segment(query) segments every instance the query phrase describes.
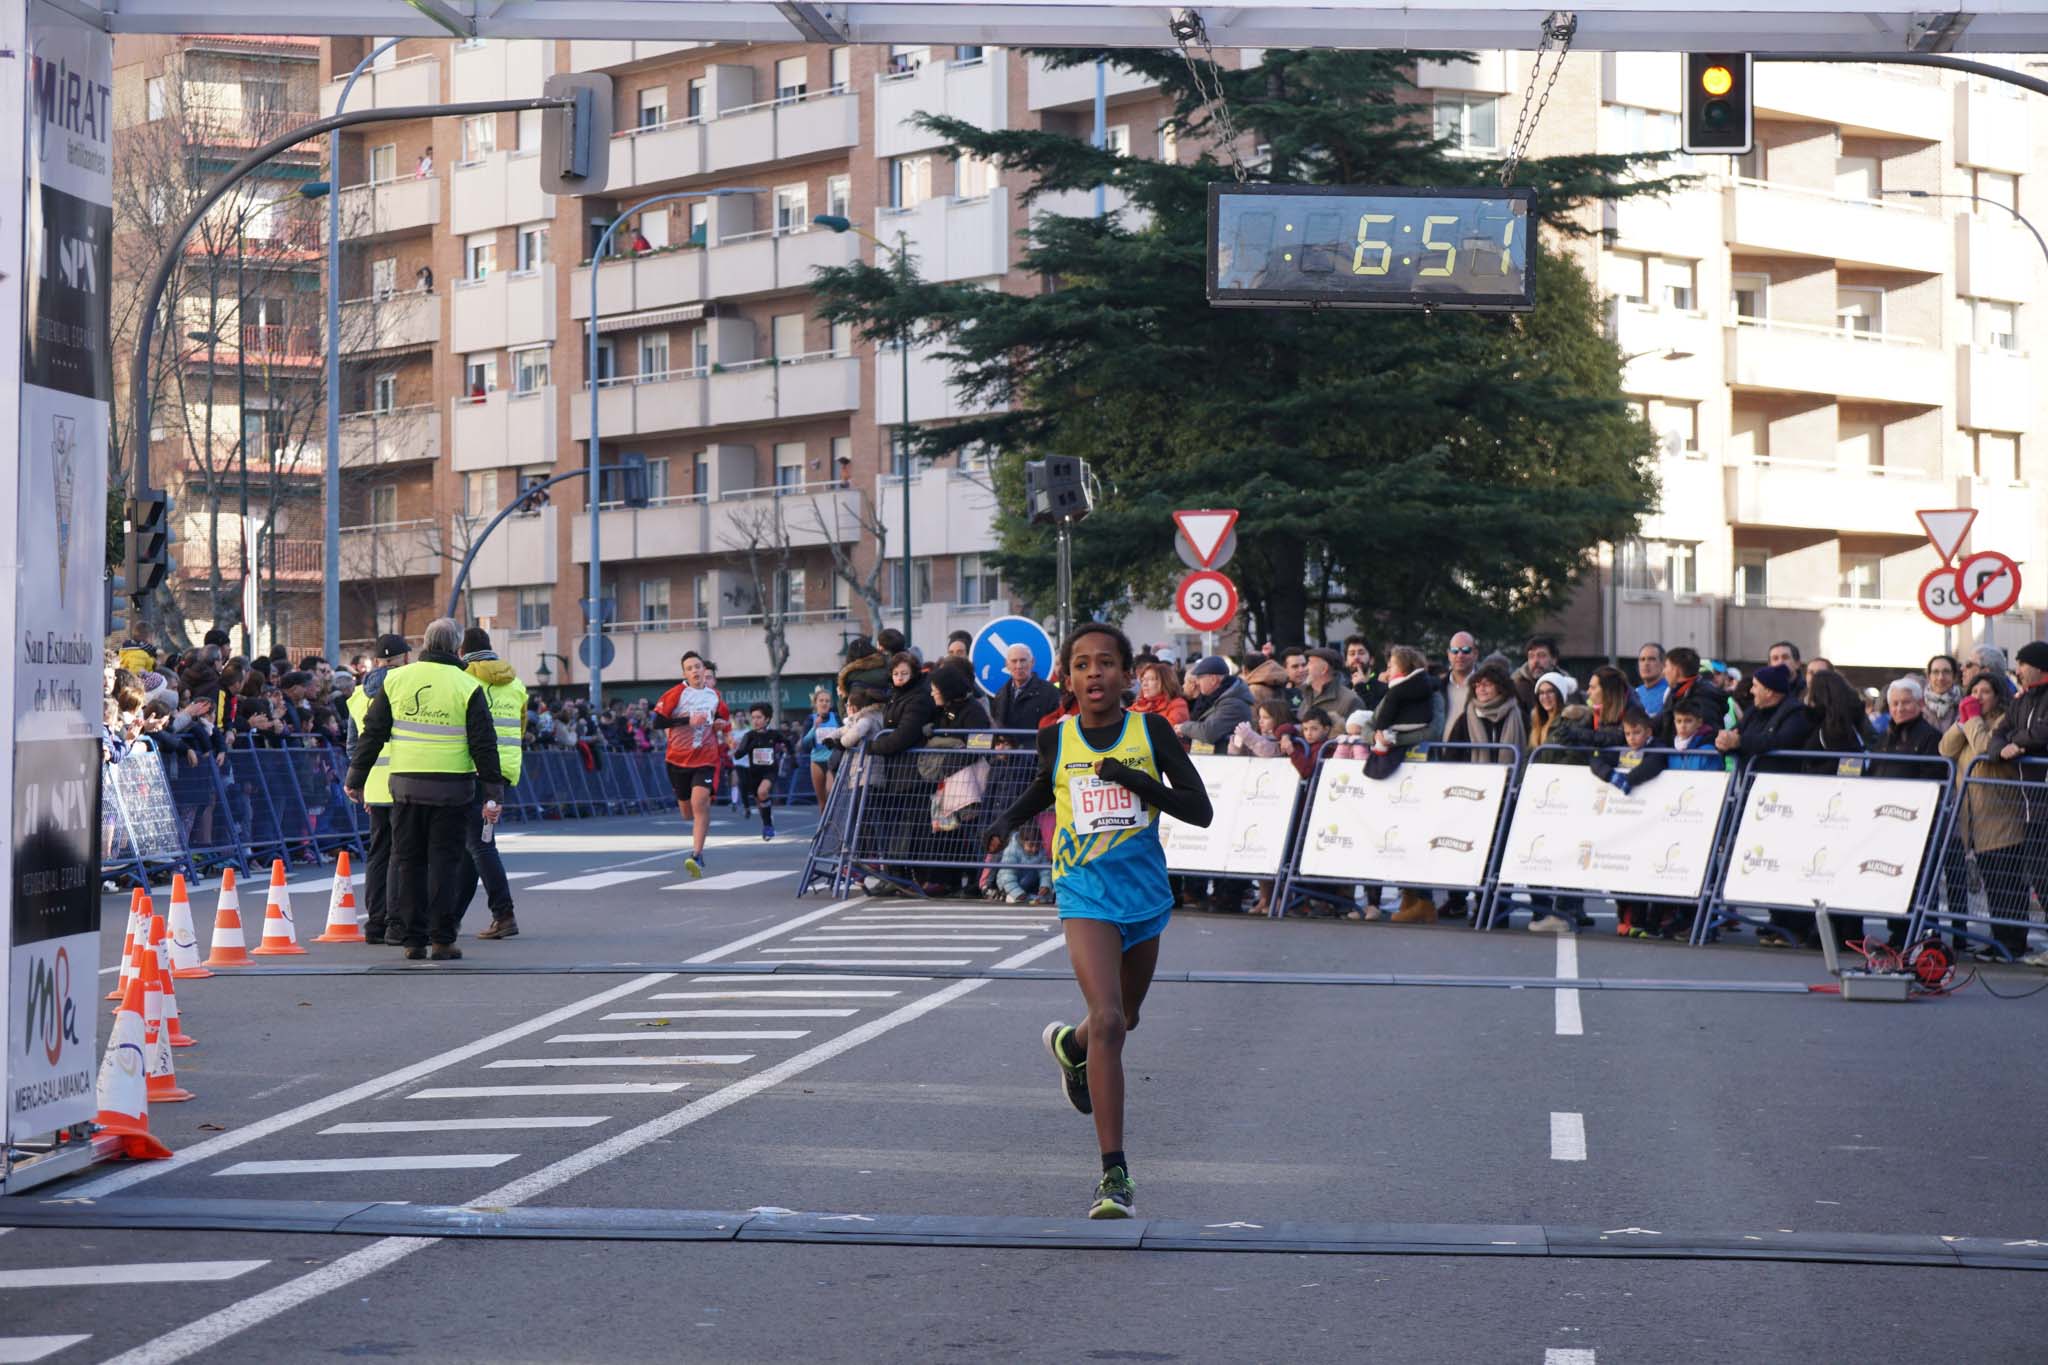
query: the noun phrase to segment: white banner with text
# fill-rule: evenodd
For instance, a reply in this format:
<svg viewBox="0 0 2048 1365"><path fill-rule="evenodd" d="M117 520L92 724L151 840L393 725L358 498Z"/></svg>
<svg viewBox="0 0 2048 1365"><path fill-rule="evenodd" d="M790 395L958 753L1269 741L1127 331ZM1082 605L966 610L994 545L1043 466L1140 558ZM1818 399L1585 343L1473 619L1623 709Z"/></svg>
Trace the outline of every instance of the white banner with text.
<svg viewBox="0 0 2048 1365"><path fill-rule="evenodd" d="M1406 762L1383 781L1366 777L1364 760L1326 759L1319 771L1295 873L1300 877L1353 880L1405 886L1477 887L1484 881L1502 804L1513 770L1509 765L1489 763Z"/></svg>
<svg viewBox="0 0 2048 1365"><path fill-rule="evenodd" d="M1580 765L1535 763L1528 766L1515 803L1497 880L1504 886L1532 886L1586 891L1619 896L1650 896L1689 899L1699 896L1715 849L1715 835L1731 775L1723 771L1667 770L1625 794Z"/></svg>
<svg viewBox="0 0 2048 1365"><path fill-rule="evenodd" d="M1215 814L1208 828L1196 828L1161 815L1160 835L1170 873L1224 873L1251 876L1273 876L1279 872L1287 854L1300 778L1290 759L1218 755L1192 755L1191 760L1202 778Z"/></svg>
<svg viewBox="0 0 2048 1365"><path fill-rule="evenodd" d="M1764 773L1755 777L1746 796L1721 890L1729 904L1810 909L1817 900L1831 909L1883 915L1907 916L1946 785L1939 781Z"/></svg>

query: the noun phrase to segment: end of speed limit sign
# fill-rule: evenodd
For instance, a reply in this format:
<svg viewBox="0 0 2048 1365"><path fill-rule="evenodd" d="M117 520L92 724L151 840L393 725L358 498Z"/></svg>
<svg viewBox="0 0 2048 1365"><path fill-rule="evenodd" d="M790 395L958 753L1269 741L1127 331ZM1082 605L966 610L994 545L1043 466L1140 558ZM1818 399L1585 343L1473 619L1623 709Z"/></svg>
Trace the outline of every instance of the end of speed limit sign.
<svg viewBox="0 0 2048 1365"><path fill-rule="evenodd" d="M1918 591L1918 602L1923 615L1935 623L1947 627L1960 625L1972 615L1972 607L1964 596L1957 569L1944 565L1932 571L1923 578Z"/></svg>
<svg viewBox="0 0 2048 1365"><path fill-rule="evenodd" d="M1231 622L1237 614L1239 601L1236 588L1231 579L1218 572L1203 570L1187 574L1181 581L1176 596L1176 609L1191 629L1204 632L1220 630Z"/></svg>

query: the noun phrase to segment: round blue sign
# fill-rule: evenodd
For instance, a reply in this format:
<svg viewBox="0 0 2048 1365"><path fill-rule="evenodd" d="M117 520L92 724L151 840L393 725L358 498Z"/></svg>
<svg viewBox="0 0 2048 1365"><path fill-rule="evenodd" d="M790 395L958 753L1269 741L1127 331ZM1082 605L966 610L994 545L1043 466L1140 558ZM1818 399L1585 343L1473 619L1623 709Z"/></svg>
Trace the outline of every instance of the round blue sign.
<svg viewBox="0 0 2048 1365"><path fill-rule="evenodd" d="M1043 679L1051 675L1054 660L1052 640L1045 630L1033 620L1020 616L1003 616L988 622L976 635L970 651L970 660L976 680L985 693L994 696L1009 680L1006 668L1006 657L1010 648L1024 644L1032 651L1035 674Z"/></svg>

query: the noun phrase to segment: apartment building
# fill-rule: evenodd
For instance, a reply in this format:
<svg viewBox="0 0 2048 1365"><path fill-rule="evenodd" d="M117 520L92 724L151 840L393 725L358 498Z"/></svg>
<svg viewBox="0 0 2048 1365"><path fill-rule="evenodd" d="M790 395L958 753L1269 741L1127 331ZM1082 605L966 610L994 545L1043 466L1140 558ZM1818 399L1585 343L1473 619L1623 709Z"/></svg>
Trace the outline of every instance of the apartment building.
<svg viewBox="0 0 2048 1365"><path fill-rule="evenodd" d="M316 150L301 147L274 159L220 201L185 242L152 359L152 482L170 493L173 510L173 590L187 635L195 642L216 623L244 621L237 648L286 644L296 655L317 649L321 636L320 493L324 470L321 287L317 207L297 191L321 174ZM115 42L115 362L125 396L145 283L184 220L228 168L254 148L313 116L320 46L316 38L206 35L120 38Z"/></svg>

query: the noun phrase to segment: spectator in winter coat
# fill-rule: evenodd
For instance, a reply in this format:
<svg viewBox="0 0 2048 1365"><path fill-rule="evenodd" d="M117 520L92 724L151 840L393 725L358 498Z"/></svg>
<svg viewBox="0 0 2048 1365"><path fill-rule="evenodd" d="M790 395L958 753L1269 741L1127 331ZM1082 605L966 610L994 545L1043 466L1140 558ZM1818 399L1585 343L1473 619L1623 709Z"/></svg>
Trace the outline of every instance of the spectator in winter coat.
<svg viewBox="0 0 2048 1365"><path fill-rule="evenodd" d="M1189 719L1189 706L1182 694L1182 683L1177 671L1172 664L1157 661L1141 666L1138 671L1137 694L1130 709L1143 713L1156 712L1163 715L1176 730Z"/></svg>
<svg viewBox="0 0 2048 1365"><path fill-rule="evenodd" d="M1344 716L1355 710L1369 709L1355 690L1345 684L1342 677L1342 658L1335 652L1324 647L1308 651L1307 690L1302 700L1300 715L1311 709L1320 709L1330 716Z"/></svg>
<svg viewBox="0 0 2048 1365"><path fill-rule="evenodd" d="M1736 728L1722 730L1711 740L1717 751L1747 759L1769 752L1807 748L1812 733L1807 707L1790 695L1795 679L1786 665L1776 664L1759 668L1750 680L1753 703ZM1687 698L1690 711L1696 715L1703 702L1698 698Z"/></svg>
<svg viewBox="0 0 2048 1365"><path fill-rule="evenodd" d="M1191 743L1202 743L1218 749L1225 744L1238 725L1252 719L1252 697L1244 681L1230 677L1228 666L1220 656L1211 655L1200 660L1190 672L1198 693L1190 708L1190 719L1177 728L1183 739Z"/></svg>
<svg viewBox="0 0 2048 1365"><path fill-rule="evenodd" d="M1474 673L1470 697L1464 711L1452 720L1447 739L1456 743L1493 744L1525 748L1528 742L1526 727L1509 671L1502 662L1488 661Z"/></svg>
<svg viewBox="0 0 2048 1365"><path fill-rule="evenodd" d="M1529 639L1524 646L1524 662L1512 675L1514 688L1526 721L1534 723L1537 707L1537 687L1543 677L1558 670L1558 652L1556 640L1547 636L1537 636Z"/></svg>
<svg viewBox="0 0 2048 1365"><path fill-rule="evenodd" d="M996 878L997 889L1008 904L1042 902L1050 897L1049 875L1037 865L1046 861L1038 824L1034 819L1019 826L1005 846Z"/></svg>
<svg viewBox="0 0 2048 1365"><path fill-rule="evenodd" d="M1371 725L1374 747L1383 753L1407 748L1424 741L1434 720L1435 684L1428 671L1426 658L1418 649L1404 645L1394 647L1390 653L1384 693L1374 708Z"/></svg>
<svg viewBox="0 0 2048 1365"><path fill-rule="evenodd" d="M2036 641L2020 648L2016 660L2019 691L1992 729L1995 751L2003 761L2048 757L2048 642ZM2048 833L2048 818L2030 819L2030 831L2037 822ZM2037 803L2048 813L2048 801ZM2029 845L2033 847L2048 847L2048 843Z"/></svg>
<svg viewBox="0 0 2048 1365"><path fill-rule="evenodd" d="M1956 710L1962 699L1959 664L1952 655L1940 654L1929 659L1926 668L1922 715L1938 731L1944 731L1956 723Z"/></svg>
<svg viewBox="0 0 2048 1365"><path fill-rule="evenodd" d="M1035 674L1035 656L1028 645L1012 645L1005 655L1005 668L1010 678L993 698L990 710L996 729L1035 731L1046 716L1059 710L1062 698L1051 683Z"/></svg>
<svg viewBox="0 0 2048 1365"><path fill-rule="evenodd" d="M1921 757L1938 756L1942 731L1926 719L1924 713L1924 689L1917 678L1906 676L1893 681L1887 690L1888 725L1872 747L1873 752ZM1908 778L1931 776L1930 770L1914 764L1874 765L1872 775Z"/></svg>
<svg viewBox="0 0 2048 1365"><path fill-rule="evenodd" d="M1711 727L1718 730L1724 722L1726 697L1714 684L1700 675L1701 662L1698 653L1689 647L1677 646L1666 652L1664 663L1664 678L1670 686L1664 709L1654 717L1657 726L1655 742L1658 747L1670 747L1676 730L1671 717L1677 703L1689 697L1695 697L1711 704L1716 716Z"/></svg>

